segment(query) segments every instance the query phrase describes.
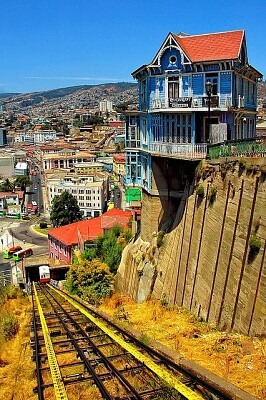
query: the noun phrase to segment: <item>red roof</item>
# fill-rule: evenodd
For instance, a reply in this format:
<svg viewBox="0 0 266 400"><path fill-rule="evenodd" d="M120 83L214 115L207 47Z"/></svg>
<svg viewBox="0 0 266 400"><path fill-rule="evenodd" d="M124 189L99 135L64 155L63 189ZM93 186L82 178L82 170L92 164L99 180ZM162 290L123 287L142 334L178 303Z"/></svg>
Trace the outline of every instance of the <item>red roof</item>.
<svg viewBox="0 0 266 400"><path fill-rule="evenodd" d="M21 199L23 198L23 192L21 191L10 192L12 191L8 192L0 192L0 198L13 197L14 197L18 196L20 200Z"/></svg>
<svg viewBox="0 0 266 400"><path fill-rule="evenodd" d="M244 36L244 30L239 30L237 31L223 32L219 33L199 35L187 36L179 36L173 33L173 36L188 57L192 62L221 60L238 59L242 43Z"/></svg>
<svg viewBox="0 0 266 400"><path fill-rule="evenodd" d="M78 243L78 235L80 235L83 240L94 240L100 235L104 233L104 229L109 229L113 226L117 224L122 225L125 229L128 225L129 220L132 216L132 212L128 211L118 210L120 209L113 208L105 213L101 216L93 218L86 220L80 221L67 225L56 228L49 229L48 234L66 245L70 246Z"/></svg>
<svg viewBox="0 0 266 400"><path fill-rule="evenodd" d="M118 163L125 163L126 158L125 155L126 154L115 154L113 157L114 161Z"/></svg>

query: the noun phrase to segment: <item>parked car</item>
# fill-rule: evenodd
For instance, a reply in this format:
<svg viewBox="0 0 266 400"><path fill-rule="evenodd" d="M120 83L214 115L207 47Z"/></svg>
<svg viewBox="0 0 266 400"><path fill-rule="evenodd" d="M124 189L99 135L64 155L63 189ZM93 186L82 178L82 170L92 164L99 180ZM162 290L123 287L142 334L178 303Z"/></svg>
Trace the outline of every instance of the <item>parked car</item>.
<svg viewBox="0 0 266 400"><path fill-rule="evenodd" d="M35 206L37 206L37 202L36 201L32 201L32 205Z"/></svg>

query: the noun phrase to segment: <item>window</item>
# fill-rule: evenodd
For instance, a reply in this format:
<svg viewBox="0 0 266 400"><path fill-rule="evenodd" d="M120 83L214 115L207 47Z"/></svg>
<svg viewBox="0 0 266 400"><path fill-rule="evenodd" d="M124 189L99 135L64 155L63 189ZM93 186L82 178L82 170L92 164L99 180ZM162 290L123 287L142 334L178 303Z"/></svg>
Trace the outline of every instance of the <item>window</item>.
<svg viewBox="0 0 266 400"><path fill-rule="evenodd" d="M212 95L217 95L218 91L218 74L216 73L207 73L205 77L205 83L207 82L211 82L213 86L212 87Z"/></svg>
<svg viewBox="0 0 266 400"><path fill-rule="evenodd" d="M143 141L143 143L145 143L146 145L147 141L147 120L145 119L143 119L142 124Z"/></svg>
<svg viewBox="0 0 266 400"><path fill-rule="evenodd" d="M171 56L169 59L170 64L176 64L177 60L177 57L175 56Z"/></svg>
<svg viewBox="0 0 266 400"><path fill-rule="evenodd" d="M179 97L179 78L177 77L169 77L168 80L168 98L171 99L175 99Z"/></svg>

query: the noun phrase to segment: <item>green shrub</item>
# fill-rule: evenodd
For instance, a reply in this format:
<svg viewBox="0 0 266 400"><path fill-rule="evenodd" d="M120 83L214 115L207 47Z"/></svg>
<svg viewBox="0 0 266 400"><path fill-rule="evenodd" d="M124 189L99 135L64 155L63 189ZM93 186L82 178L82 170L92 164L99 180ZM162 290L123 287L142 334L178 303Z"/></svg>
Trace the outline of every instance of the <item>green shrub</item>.
<svg viewBox="0 0 266 400"><path fill-rule="evenodd" d="M160 302L163 307L168 307L169 303L166 297L166 295L164 292L161 298Z"/></svg>
<svg viewBox="0 0 266 400"><path fill-rule="evenodd" d="M17 333L19 328L19 324L17 318L12 315L7 314L3 314L0 318L0 331L2 335L6 340L11 338Z"/></svg>
<svg viewBox="0 0 266 400"><path fill-rule="evenodd" d="M257 255L258 254L261 247L261 240L258 236L254 235L250 237L249 244L250 247L248 257L248 264L252 263L255 259Z"/></svg>
<svg viewBox="0 0 266 400"><path fill-rule="evenodd" d="M146 333L141 333L140 338L139 337L140 342L144 344L145 345L149 345L150 339Z"/></svg>
<svg viewBox="0 0 266 400"><path fill-rule="evenodd" d="M198 196L203 198L205 193L204 187L203 185L199 185L196 189L196 193Z"/></svg>
<svg viewBox="0 0 266 400"><path fill-rule="evenodd" d="M165 231L161 230L163 231L159 231L158 233L157 240L157 246L158 248L162 246L164 237L165 235Z"/></svg>
<svg viewBox="0 0 266 400"><path fill-rule="evenodd" d="M42 229L46 229L47 227L47 223L45 222L40 222L39 226L41 230Z"/></svg>
<svg viewBox="0 0 266 400"><path fill-rule="evenodd" d="M209 199L211 203L214 202L215 199L217 194L217 189L216 185L214 185L212 184L209 189Z"/></svg>
<svg viewBox="0 0 266 400"><path fill-rule="evenodd" d="M13 285L9 285L5 286L1 284L3 283L0 281L0 305L10 299L15 299L21 296L21 292L19 288Z"/></svg>
<svg viewBox="0 0 266 400"><path fill-rule="evenodd" d="M246 165L246 160L244 158L240 158L239 161L239 168L244 169L245 169Z"/></svg>
<svg viewBox="0 0 266 400"><path fill-rule="evenodd" d="M249 243L250 249L255 251L259 251L261 247L261 241L260 237L259 237L255 235L254 235L250 237Z"/></svg>

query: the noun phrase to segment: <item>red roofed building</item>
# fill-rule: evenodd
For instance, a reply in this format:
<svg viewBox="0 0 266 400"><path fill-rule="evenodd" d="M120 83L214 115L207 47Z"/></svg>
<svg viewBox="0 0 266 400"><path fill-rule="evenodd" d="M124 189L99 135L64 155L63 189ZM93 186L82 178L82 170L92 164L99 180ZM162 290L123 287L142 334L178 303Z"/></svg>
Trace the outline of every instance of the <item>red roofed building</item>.
<svg viewBox="0 0 266 400"><path fill-rule="evenodd" d="M133 212L114 209L110 210L98 217L73 223L68 225L50 229L48 233L48 250L50 258L61 260L71 264L73 249L78 248L83 252L86 241L93 241L106 230L111 229L114 225L119 225L126 229L128 227L130 219L133 217Z"/></svg>

